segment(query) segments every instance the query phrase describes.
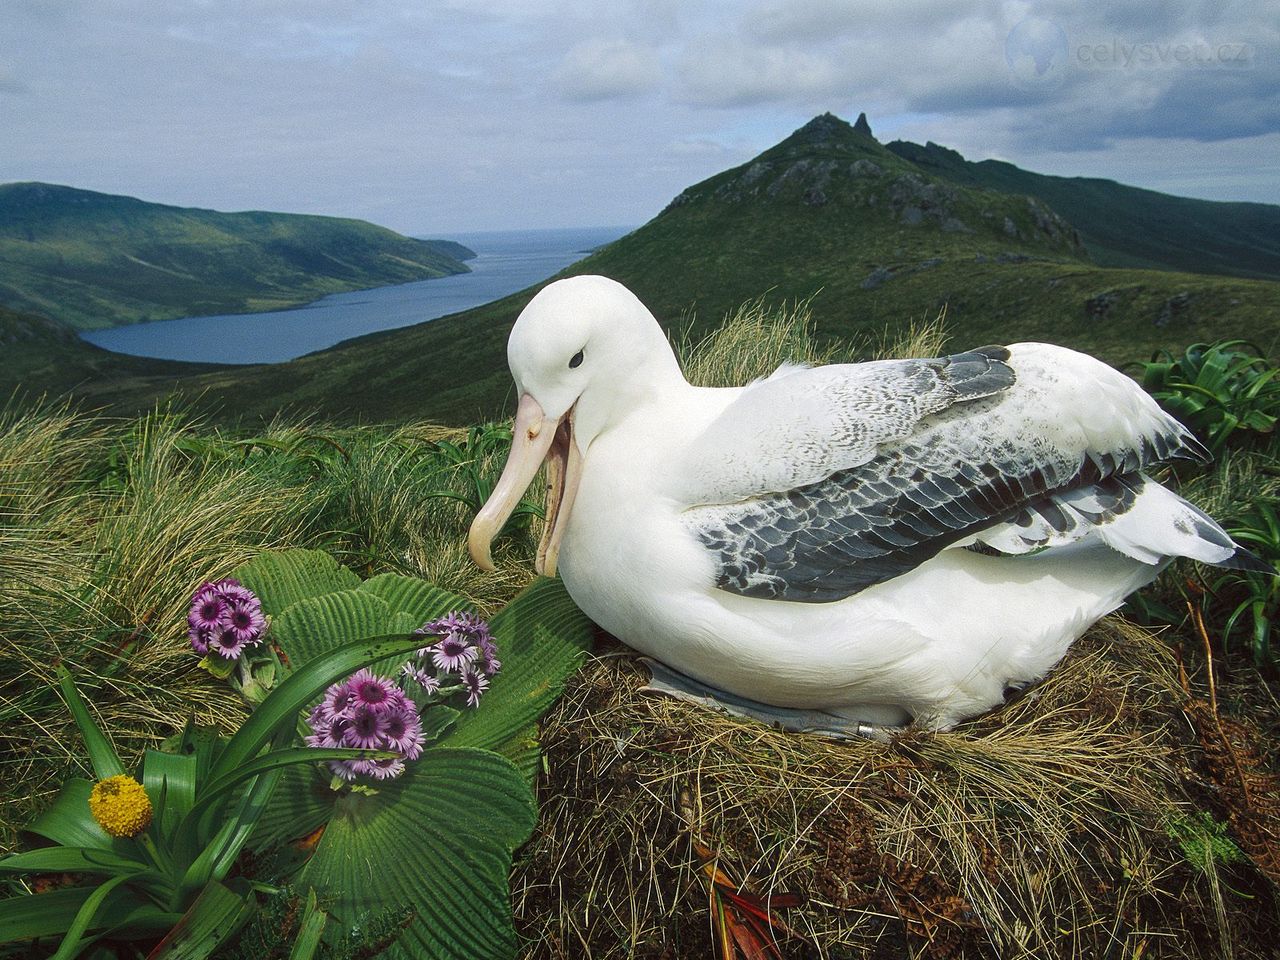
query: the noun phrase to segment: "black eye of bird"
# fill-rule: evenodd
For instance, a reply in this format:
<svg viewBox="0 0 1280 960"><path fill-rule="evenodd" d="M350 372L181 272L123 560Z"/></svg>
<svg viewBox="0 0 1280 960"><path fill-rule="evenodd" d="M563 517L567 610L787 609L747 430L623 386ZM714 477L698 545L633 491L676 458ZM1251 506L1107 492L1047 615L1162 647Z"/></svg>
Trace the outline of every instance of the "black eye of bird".
<svg viewBox="0 0 1280 960"><path fill-rule="evenodd" d="M577 368L583 361L584 357L583 350L579 350L571 359L568 364L570 369Z"/></svg>

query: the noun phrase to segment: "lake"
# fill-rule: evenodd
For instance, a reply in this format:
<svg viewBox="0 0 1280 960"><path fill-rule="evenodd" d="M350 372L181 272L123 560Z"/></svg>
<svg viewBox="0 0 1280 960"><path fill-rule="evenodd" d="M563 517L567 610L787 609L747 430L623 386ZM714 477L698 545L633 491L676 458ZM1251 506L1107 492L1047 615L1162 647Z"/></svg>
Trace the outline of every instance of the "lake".
<svg viewBox="0 0 1280 960"><path fill-rule="evenodd" d="M84 340L119 353L167 359L237 364L282 362L364 334L411 325L482 305L540 282L585 256L593 249L624 235L631 228L571 228L527 231L500 231L452 234L447 237L476 251L477 257L467 262L471 273L332 295L300 308L260 313L206 316L136 324L82 333Z"/></svg>

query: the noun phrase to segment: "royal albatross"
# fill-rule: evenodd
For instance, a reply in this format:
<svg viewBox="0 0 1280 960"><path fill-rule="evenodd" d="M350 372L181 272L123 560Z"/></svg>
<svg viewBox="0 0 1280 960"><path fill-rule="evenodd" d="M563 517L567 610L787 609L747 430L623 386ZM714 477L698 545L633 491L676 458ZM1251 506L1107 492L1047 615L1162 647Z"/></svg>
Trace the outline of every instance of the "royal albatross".
<svg viewBox="0 0 1280 960"><path fill-rule="evenodd" d="M1204 458L1204 448L1131 380L1098 360L1061 347L1035 343L985 347L947 357L781 368L767 379L736 388L700 388L688 384L656 319L625 286L595 275L550 283L522 311L509 337L508 358L519 398L511 452L498 484L470 530L470 549L478 565L491 570L490 543L545 460L549 463L548 507L537 567L550 576L558 569L571 599L599 626L675 671L665 681L787 725L836 731L908 723L939 730L1001 703L1006 690L1041 678L1086 629L1179 556L1227 567L1269 570L1201 511L1144 474L1167 458Z"/></svg>

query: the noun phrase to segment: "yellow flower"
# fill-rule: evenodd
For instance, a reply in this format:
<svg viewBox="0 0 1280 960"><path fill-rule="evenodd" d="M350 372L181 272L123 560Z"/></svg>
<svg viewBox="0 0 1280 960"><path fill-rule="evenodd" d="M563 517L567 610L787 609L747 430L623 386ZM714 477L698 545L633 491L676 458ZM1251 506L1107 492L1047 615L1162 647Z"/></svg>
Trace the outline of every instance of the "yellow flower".
<svg viewBox="0 0 1280 960"><path fill-rule="evenodd" d="M133 837L145 830L152 820L152 805L142 785L129 776L121 774L100 781L93 787L89 799L89 804L92 815L105 832L114 837Z"/></svg>

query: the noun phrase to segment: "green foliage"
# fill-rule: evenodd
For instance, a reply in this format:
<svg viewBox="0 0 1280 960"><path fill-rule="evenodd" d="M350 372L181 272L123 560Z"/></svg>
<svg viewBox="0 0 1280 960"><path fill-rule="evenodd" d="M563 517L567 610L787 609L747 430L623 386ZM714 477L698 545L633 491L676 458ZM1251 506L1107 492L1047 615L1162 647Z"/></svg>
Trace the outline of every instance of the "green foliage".
<svg viewBox="0 0 1280 960"><path fill-rule="evenodd" d="M504 665L477 710L458 713L430 705L422 715L430 746L402 775L371 790L333 791L318 772L296 770L284 776L272 807L260 823L252 844L261 854L320 829L320 841L294 882L313 891L339 931L392 904L403 904L408 913L397 933L397 951L417 958L505 957L514 951L507 880L514 848L526 839L535 822L531 783L537 755L531 734L534 723L558 695L566 677L577 667L590 636L590 626L556 581L541 581L525 591L493 619L491 626ZM264 607L272 616L271 641L279 647L290 680L333 645L395 626L407 630L451 611L470 608L466 601L420 580L388 573L349 587L349 579L312 552L290 551L264 555L235 570L235 576L252 589L263 588ZM328 590L278 588L304 579L313 572ZM381 672L392 673L405 657L376 664ZM220 764L231 765L237 758L224 755Z"/></svg>
<svg viewBox="0 0 1280 960"><path fill-rule="evenodd" d="M323 960L366 960L381 953L393 944L414 912L406 906L383 907L361 915L351 924L340 924L320 907L313 889L304 898L291 887L282 887L267 897L259 911L234 942L219 956L227 960L304 960L311 956ZM318 928L324 939L311 935Z"/></svg>
<svg viewBox="0 0 1280 960"><path fill-rule="evenodd" d="M1280 368L1246 340L1229 340L1207 344L1193 344L1178 356L1164 350L1140 366L1143 384L1169 413L1193 430L1215 455L1216 463L1198 469L1183 467L1183 493L1206 508L1238 543L1280 572L1280 466L1275 428L1280 412ZM1210 634L1229 656L1244 651L1258 668L1275 670L1278 658L1271 644L1273 622L1280 614L1280 577L1258 572L1206 568L1202 583L1176 579L1176 589L1164 588L1133 598L1129 606L1144 622L1184 625L1187 602L1198 606Z"/></svg>
<svg viewBox="0 0 1280 960"><path fill-rule="evenodd" d="M1162 350L1143 366L1142 383L1166 410L1202 438L1212 452L1218 453L1229 443L1263 445L1271 443L1280 409L1280 368L1256 346L1244 340L1230 340L1207 344L1191 344L1179 357Z"/></svg>
<svg viewBox="0 0 1280 960"><path fill-rule="evenodd" d="M532 578L532 565L519 537L508 537L495 551L499 574L482 574L465 551L469 513L463 504L425 494L452 481L454 465L434 452L433 440L464 437L429 426L336 429L282 419L244 431L220 431L170 406L123 422L15 400L0 409L0 753L5 785L0 793L0 849L13 845L15 829L51 799L68 771L83 762L62 745L72 738L71 719L57 693L56 662L67 663L128 766L195 712L200 723L232 729L242 721L244 705L231 689L194 670L184 627L188 597L204 579L221 577L263 550L281 547L317 548L369 576L389 572L427 580L474 601L481 611L495 611ZM482 468L496 473L505 452L495 443ZM346 587L360 582L351 571L343 571Z"/></svg>
<svg viewBox="0 0 1280 960"><path fill-rule="evenodd" d="M1272 647L1273 624L1280 615L1280 500L1262 500L1254 503L1244 515L1227 523L1226 528L1233 538L1253 552L1277 571L1275 576L1251 571L1244 573L1227 572L1212 580L1210 595L1227 612L1222 623L1220 638L1224 648L1230 653L1241 633L1245 638L1243 645L1258 667L1274 670L1280 663L1280 658Z"/></svg>
<svg viewBox="0 0 1280 960"><path fill-rule="evenodd" d="M152 957L197 960L207 956L246 921L255 907L252 885L228 875L267 806L283 766L374 754L368 751L288 749L300 709L328 685L364 663L386 656L408 654L421 641L402 635L381 640L362 639L334 647L292 675L265 699L248 722L230 739L194 736L190 724L173 753L147 751L138 777L154 811L149 825L134 837L109 837L92 815L88 799L92 784L77 778L70 779L53 805L27 828L30 833L56 844L0 859L0 872L19 875L64 871L104 877L68 909L69 895L61 891L20 895L0 903L0 942L61 937L55 960L75 957L105 935L118 940L149 940L166 924L169 930ZM82 734L96 777L103 779L122 773L124 767L110 742L93 722L69 675L63 672L61 687Z"/></svg>
<svg viewBox="0 0 1280 960"><path fill-rule="evenodd" d="M510 449L512 437L510 427L497 424L470 427L464 438L456 442L446 439L434 440L432 447L435 454L447 464L453 486L434 487L426 492L425 496L445 498L464 504L472 517L479 512L492 493L500 473L499 465ZM532 519L543 517L543 510L524 496L495 538L514 537L524 544L530 544L529 533Z"/></svg>
<svg viewBox="0 0 1280 960"><path fill-rule="evenodd" d="M385 755L370 751L294 747L302 712L332 683L366 664L392 670L425 642L412 628L468 603L422 580L389 573L363 581L318 550L264 553L233 572L261 598L272 620L267 639L280 652L280 670L250 716L230 739L191 724L164 750L146 750L138 776L155 812L149 826L134 838L110 838L93 818L88 805L91 782L72 777L51 806L26 829L54 845L0 859L0 872L23 874L65 872L101 878L95 886L21 895L0 903L0 941L62 939L57 960L77 956L102 938L151 942L164 935L153 956L201 960L242 926L257 907L260 878L277 874L309 892L290 956L336 956L370 947L369 917L389 915L392 923L377 925L399 956L438 958L506 957L515 950L507 886L513 851L531 832L536 814L531 784L537 757L532 728L580 661L591 627L555 580L533 585L491 621L504 664L479 709L465 714L435 704L424 710L428 749L399 777L372 789L334 790L320 773L322 760ZM68 676L62 686L97 778L112 776L126 769L108 738L99 730ZM299 855L294 841L319 830L319 842ZM254 872L236 876L236 864L256 864Z"/></svg>
<svg viewBox="0 0 1280 960"><path fill-rule="evenodd" d="M1179 816L1168 819L1165 825L1166 832L1178 845L1185 860L1202 872L1216 866L1248 862L1248 857L1230 837L1228 825L1214 819L1212 815L1204 811L1195 811L1191 815Z"/></svg>

